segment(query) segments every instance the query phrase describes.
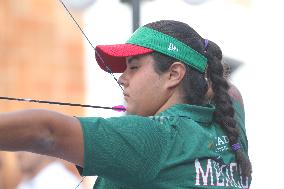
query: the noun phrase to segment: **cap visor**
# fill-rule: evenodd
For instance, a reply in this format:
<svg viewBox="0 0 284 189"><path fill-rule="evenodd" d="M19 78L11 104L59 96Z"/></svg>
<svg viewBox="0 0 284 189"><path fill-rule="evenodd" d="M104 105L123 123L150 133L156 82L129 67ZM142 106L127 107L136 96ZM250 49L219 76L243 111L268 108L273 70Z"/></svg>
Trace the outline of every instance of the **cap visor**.
<svg viewBox="0 0 284 189"><path fill-rule="evenodd" d="M108 72L119 73L123 73L126 68L126 57L140 55L150 53L154 50L131 44L118 44L116 45L100 45L96 46L96 58L97 62L101 69Z"/></svg>

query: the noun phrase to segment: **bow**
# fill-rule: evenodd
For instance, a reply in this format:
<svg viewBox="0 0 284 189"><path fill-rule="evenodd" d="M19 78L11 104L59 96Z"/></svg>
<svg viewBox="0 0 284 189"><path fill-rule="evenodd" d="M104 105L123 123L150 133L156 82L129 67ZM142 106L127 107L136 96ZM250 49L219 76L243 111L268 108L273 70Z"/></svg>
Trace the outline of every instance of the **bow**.
<svg viewBox="0 0 284 189"><path fill-rule="evenodd" d="M95 48L92 44L89 39L86 35L85 33L80 26L71 13L62 0L58 0L63 6L68 13L69 15L77 26L88 42L94 50L95 52L101 60L103 63L103 64L108 72L109 73L113 76L114 79L117 83L123 92L123 89L119 83L117 79L114 75L112 71L109 67L104 61L97 50ZM125 108L122 106L115 106L116 110L121 111L125 111ZM85 179L85 175L76 187L75 189L77 189L81 184L84 180ZM112 109L114 108L113 106Z"/></svg>

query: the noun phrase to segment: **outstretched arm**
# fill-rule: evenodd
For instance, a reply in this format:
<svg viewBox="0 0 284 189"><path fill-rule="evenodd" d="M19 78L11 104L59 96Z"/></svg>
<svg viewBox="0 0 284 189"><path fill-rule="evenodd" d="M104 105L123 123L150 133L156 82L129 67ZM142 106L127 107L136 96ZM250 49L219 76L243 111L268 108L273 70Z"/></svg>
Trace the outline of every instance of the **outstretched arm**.
<svg viewBox="0 0 284 189"><path fill-rule="evenodd" d="M27 151L60 158L81 166L83 166L84 153L83 146L83 136L80 123L75 117L68 116L52 111L40 109L34 109L28 110L7 113L0 113L0 150L5 151Z"/></svg>

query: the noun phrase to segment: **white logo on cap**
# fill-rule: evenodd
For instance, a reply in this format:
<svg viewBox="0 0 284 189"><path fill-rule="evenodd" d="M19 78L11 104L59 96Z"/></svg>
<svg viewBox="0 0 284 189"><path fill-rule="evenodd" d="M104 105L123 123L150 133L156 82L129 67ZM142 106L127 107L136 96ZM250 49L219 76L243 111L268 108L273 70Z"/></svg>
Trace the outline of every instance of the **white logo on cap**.
<svg viewBox="0 0 284 189"><path fill-rule="evenodd" d="M178 50L176 46L172 43L170 43L168 49L170 51L177 51L178 53Z"/></svg>

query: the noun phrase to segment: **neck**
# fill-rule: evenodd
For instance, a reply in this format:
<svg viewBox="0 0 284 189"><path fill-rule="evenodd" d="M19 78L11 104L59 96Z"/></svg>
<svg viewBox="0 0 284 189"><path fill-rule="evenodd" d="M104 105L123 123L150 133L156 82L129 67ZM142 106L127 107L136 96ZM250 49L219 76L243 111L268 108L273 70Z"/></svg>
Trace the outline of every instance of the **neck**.
<svg viewBox="0 0 284 189"><path fill-rule="evenodd" d="M176 104L181 104L186 103L182 100L183 99L181 94L180 96L180 93L176 92L175 92L171 94L169 98L167 98L167 99L163 105L164 106L161 106L157 112L154 114L156 115L164 111L172 106Z"/></svg>

